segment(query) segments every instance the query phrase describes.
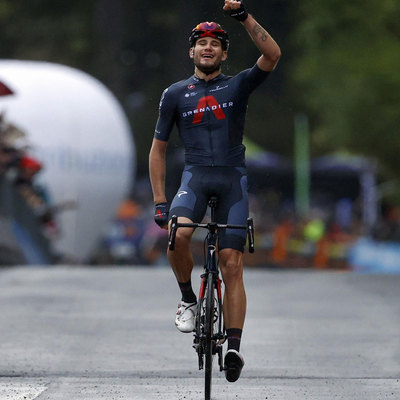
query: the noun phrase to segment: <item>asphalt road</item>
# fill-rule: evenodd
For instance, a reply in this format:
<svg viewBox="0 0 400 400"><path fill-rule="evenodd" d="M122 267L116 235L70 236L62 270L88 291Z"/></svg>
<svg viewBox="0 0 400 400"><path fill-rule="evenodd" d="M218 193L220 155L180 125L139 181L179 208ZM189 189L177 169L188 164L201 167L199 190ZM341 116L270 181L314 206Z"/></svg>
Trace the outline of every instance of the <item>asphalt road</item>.
<svg viewBox="0 0 400 400"><path fill-rule="evenodd" d="M194 400L203 398L203 373L198 371L195 352L191 347L192 335L176 332L173 321L178 299L178 288L168 268L96 268L59 267L55 268L16 268L0 270L0 400L58 400L135 399ZM400 276L357 275L349 273L335 273L296 271L279 272L248 268L245 274L248 298L248 311L242 349L246 362L241 379L233 384L226 382L220 371L215 372L213 395L214 400L257 399L279 400L350 399L369 400L400 399ZM194 277L195 285L200 271L196 270Z"/></svg>

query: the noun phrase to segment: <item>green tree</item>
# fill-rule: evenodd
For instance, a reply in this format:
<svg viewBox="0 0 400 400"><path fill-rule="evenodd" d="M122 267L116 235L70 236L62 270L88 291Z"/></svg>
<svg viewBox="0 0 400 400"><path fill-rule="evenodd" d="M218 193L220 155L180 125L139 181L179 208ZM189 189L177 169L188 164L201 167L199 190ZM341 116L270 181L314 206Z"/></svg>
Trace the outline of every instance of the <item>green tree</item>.
<svg viewBox="0 0 400 400"><path fill-rule="evenodd" d="M400 146L400 6L399 0L354 0L346 2L339 0L302 0L298 5L297 26L294 32L293 41L298 56L293 62L291 74L293 84L296 89L297 107L312 116L313 125L312 136L312 146L315 152L326 152L334 150L346 150L376 158L387 175L398 175L400 168L398 157Z"/></svg>
<svg viewBox="0 0 400 400"><path fill-rule="evenodd" d="M93 45L92 16L93 1L85 1L73 0L66 2L54 2L46 0L34 0L29 2L18 0L1 0L0 5L0 34L2 39L0 49L0 57L33 60L44 60L78 66L89 63L93 53L96 49Z"/></svg>

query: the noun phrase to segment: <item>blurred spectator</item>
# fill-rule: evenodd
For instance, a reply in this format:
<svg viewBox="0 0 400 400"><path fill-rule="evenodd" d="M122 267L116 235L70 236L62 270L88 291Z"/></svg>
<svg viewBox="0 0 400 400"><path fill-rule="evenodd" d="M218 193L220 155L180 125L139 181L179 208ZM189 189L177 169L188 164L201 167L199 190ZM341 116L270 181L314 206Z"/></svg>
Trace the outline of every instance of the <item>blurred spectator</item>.
<svg viewBox="0 0 400 400"><path fill-rule="evenodd" d="M11 168L16 167L19 161L23 156L25 152L28 147L27 141L25 133L14 125L6 122L4 113L0 113L0 173L5 173L11 169Z"/></svg>
<svg viewBox="0 0 400 400"><path fill-rule="evenodd" d="M44 233L49 237L53 238L58 235L59 231L54 217L55 213L64 209L71 207L70 201L52 208L46 191L34 182L37 175L43 168L41 162L33 157L28 155L27 152L30 147L26 134L19 128L13 124L6 121L4 113L0 113L0 173L7 175L10 180L14 181L16 189L33 211L42 225Z"/></svg>
<svg viewBox="0 0 400 400"><path fill-rule="evenodd" d="M383 211L383 215L374 230L373 235L374 239L382 241L400 242L400 211L398 207L389 205L385 207Z"/></svg>
<svg viewBox="0 0 400 400"><path fill-rule="evenodd" d="M17 164L20 157L20 156L19 152L14 149L5 147L0 144L0 174L4 174Z"/></svg>
<svg viewBox="0 0 400 400"><path fill-rule="evenodd" d="M50 205L48 201L48 197L43 189L39 186L35 184L34 180L37 174L42 170L43 166L39 161L32 157L25 155L18 161L17 174L15 178L15 185L18 191L37 216L40 223L43 224L44 232L48 237L56 237L59 232L54 216L54 210Z"/></svg>
<svg viewBox="0 0 400 400"><path fill-rule="evenodd" d="M143 250L143 257L146 264L159 265L168 265L168 260L166 254L167 245L168 239L168 234L167 230L159 229L157 225L156 226L151 218L146 226L145 233L142 244Z"/></svg>
<svg viewBox="0 0 400 400"><path fill-rule="evenodd" d="M288 242L291 235L293 231L293 224L288 218L284 218L276 227L274 234L273 247L271 255L274 262L278 263L282 263L287 259L288 247Z"/></svg>
<svg viewBox="0 0 400 400"><path fill-rule="evenodd" d="M324 221L320 218L315 218L310 220L305 224L304 229L304 238L309 241L309 242L314 243L318 242L323 236L325 232L325 225Z"/></svg>
<svg viewBox="0 0 400 400"><path fill-rule="evenodd" d="M117 211L117 215L110 227L106 235L104 243L113 261L120 264L142 263L142 251L140 246L144 233L144 227L145 221L143 220L142 209L140 205L133 200L128 199L123 202Z"/></svg>
<svg viewBox="0 0 400 400"><path fill-rule="evenodd" d="M18 173L15 182L16 185L22 185L26 184L28 185L32 185L33 179L38 172L42 170L43 166L39 161L34 158L25 155L19 160L18 165Z"/></svg>

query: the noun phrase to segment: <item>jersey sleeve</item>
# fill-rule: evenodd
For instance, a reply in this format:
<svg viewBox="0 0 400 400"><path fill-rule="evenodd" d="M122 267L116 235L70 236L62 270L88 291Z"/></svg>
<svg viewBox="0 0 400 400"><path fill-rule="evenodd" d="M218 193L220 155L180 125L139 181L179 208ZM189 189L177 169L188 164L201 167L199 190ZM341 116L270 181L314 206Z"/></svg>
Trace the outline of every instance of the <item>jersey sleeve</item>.
<svg viewBox="0 0 400 400"><path fill-rule="evenodd" d="M172 129L175 122L176 114L176 102L169 88L164 90L164 91L161 97L159 108L159 114L155 129L154 137L159 140L168 141Z"/></svg>
<svg viewBox="0 0 400 400"><path fill-rule="evenodd" d="M258 86L266 80L270 73L270 71L264 71L259 68L256 63L252 68L245 70L238 74L238 76L241 80L241 85L249 94L253 92Z"/></svg>

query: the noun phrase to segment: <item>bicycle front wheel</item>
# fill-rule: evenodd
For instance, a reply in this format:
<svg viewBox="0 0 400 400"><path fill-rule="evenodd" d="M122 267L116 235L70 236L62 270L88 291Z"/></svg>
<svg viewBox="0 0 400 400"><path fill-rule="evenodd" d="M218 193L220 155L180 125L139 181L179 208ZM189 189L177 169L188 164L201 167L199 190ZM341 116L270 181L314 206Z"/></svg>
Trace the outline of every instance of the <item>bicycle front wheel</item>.
<svg viewBox="0 0 400 400"><path fill-rule="evenodd" d="M205 340L205 400L210 400L211 393L212 375L213 354L214 350L214 317L215 319L214 310L215 306L214 305L215 301L214 296L215 289L213 284L215 283L213 274L209 272L207 279L206 295L205 304L205 327L204 325Z"/></svg>

